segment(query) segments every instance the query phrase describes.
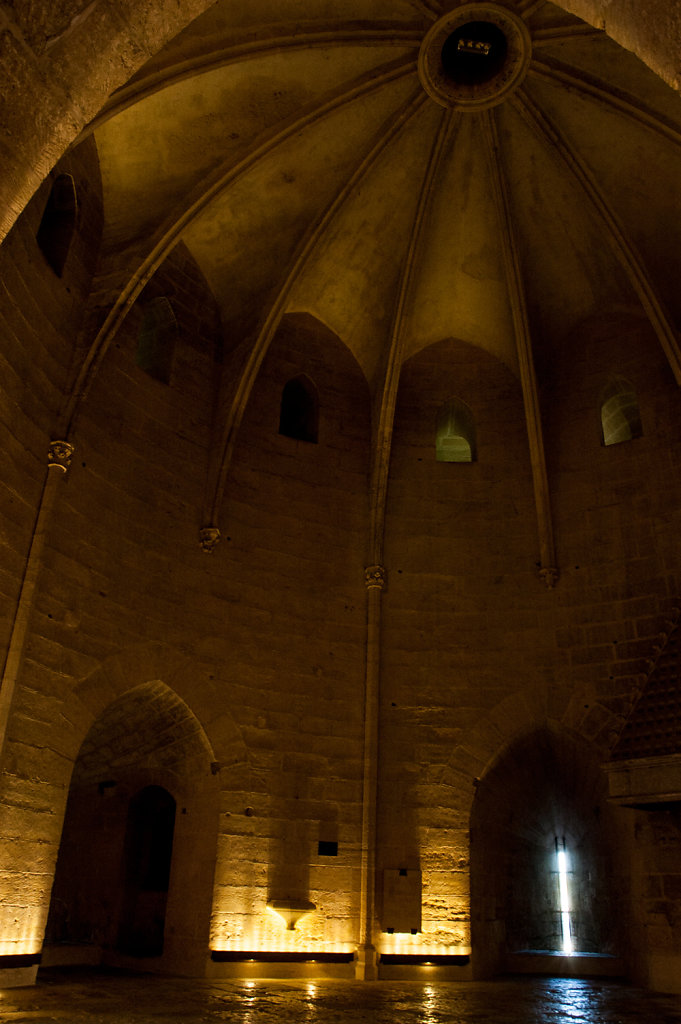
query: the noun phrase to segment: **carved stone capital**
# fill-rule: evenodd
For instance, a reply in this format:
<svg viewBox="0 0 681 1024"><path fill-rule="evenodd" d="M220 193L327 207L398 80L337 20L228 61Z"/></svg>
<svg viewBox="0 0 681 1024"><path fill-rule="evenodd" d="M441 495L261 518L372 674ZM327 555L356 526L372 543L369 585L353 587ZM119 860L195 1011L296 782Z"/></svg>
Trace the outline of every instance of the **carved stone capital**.
<svg viewBox="0 0 681 1024"><path fill-rule="evenodd" d="M559 575L559 570L555 567L542 567L539 571L539 577L545 584L548 589L553 589L558 581Z"/></svg>
<svg viewBox="0 0 681 1024"><path fill-rule="evenodd" d="M74 446L65 440L55 440L49 443L48 452L48 467L56 467L66 473L70 467L71 460L75 450Z"/></svg>
<svg viewBox="0 0 681 1024"><path fill-rule="evenodd" d="M368 589L374 588L383 589L387 579L386 569L380 565L373 565L365 568L365 584Z"/></svg>
<svg viewBox="0 0 681 1024"><path fill-rule="evenodd" d="M217 527L209 526L201 529L199 533L199 538L202 549L205 553L212 553L220 540L220 531Z"/></svg>

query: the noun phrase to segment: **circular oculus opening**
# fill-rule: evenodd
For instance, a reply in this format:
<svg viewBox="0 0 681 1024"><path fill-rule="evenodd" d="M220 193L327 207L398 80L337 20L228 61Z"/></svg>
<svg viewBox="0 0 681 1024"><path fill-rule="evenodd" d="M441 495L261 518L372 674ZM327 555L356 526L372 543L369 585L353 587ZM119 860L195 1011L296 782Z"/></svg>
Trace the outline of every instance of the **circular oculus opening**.
<svg viewBox="0 0 681 1024"><path fill-rule="evenodd" d="M529 29L521 17L498 3L465 3L444 15L431 26L421 45L418 64L420 81L427 93L439 104L456 109L474 111L487 109L500 103L516 89L524 79L531 57L532 44Z"/></svg>
<svg viewBox="0 0 681 1024"><path fill-rule="evenodd" d="M496 77L503 67L508 51L507 37L499 26L489 21L471 21L460 26L445 39L441 52L442 67L445 77L456 85L472 86L486 84Z"/></svg>

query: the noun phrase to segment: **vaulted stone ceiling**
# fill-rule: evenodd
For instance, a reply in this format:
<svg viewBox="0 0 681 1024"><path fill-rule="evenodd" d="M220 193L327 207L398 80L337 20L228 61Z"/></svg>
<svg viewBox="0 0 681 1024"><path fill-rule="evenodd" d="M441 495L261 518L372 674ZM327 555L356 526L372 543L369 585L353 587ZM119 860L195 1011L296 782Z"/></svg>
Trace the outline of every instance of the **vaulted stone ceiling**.
<svg viewBox="0 0 681 1024"><path fill-rule="evenodd" d="M249 387L283 313L313 313L349 346L372 388L376 410L376 450L387 450L401 364L434 341L451 338L480 346L517 373L523 384L540 521L546 509L541 430L533 363L545 343L567 338L576 324L605 309L647 316L679 383L681 372L676 326L681 318L676 266L681 218L681 100L644 65L591 25L542 0L449 4L431 0L321 0L255 0L247 5L218 0L116 93L92 125L102 169L106 222L99 290L101 308L113 308L94 345L102 348L146 282L180 238L189 247L222 309L226 349L236 353L227 373L242 396L226 414L225 438L237 428ZM375 472L374 493L384 490L386 464ZM541 564L552 561L549 526Z"/></svg>
<svg viewBox="0 0 681 1024"><path fill-rule="evenodd" d="M143 259L150 240L169 243L181 235L200 264L221 305L227 336L237 340L253 330L270 304L313 312L347 342L371 382L379 371L399 303L403 357L443 337L457 337L485 347L514 368L518 362L499 221L510 216L535 334L564 335L574 324L605 305L650 303L657 299L677 322L680 311L673 253L678 250L681 103L648 69L605 36L550 3L511 2L507 8L527 26L529 64L512 88L488 109L427 95L418 66L422 42L440 14L436 0L352 0L343 4L283 2L274 6L265 0L244 5L219 2L167 47L113 99L95 126L105 188L108 250L132 249ZM465 23L497 18L492 4L464 5ZM418 259L404 288L405 254L417 248ZM497 195L496 165L509 209Z"/></svg>

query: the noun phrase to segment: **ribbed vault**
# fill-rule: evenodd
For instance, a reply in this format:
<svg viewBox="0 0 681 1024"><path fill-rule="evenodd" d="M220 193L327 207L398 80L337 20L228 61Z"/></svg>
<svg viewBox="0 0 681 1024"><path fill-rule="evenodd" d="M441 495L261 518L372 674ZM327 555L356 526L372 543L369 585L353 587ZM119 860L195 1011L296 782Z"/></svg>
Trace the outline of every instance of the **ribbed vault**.
<svg viewBox="0 0 681 1024"><path fill-rule="evenodd" d="M604 308L638 307L646 314L676 377L681 380L676 324L681 312L669 253L678 249L681 106L676 95L606 35L551 3L463 4L443 16L436 4L379 0L345 5L342 17L320 0L301 13L292 1L272 15L264 2L241 10L222 0L180 34L113 97L88 129L98 146L107 214L101 264L88 332L61 422L61 435L73 435L81 402L120 324L150 278L181 239L189 248L219 302L227 349L202 521L217 528L233 447L255 378L281 318L287 312L310 312L347 343L371 386L375 410L370 561L380 562L394 408L403 360L447 336L481 346L516 372L522 384L537 511L541 571L553 583L556 564L533 353L544 337L565 338L576 325ZM463 86L442 70L441 40L479 24L479 17L502 33L509 51L504 72L492 81ZM431 64L445 84L439 92L428 85ZM657 169L654 186L640 160Z"/></svg>

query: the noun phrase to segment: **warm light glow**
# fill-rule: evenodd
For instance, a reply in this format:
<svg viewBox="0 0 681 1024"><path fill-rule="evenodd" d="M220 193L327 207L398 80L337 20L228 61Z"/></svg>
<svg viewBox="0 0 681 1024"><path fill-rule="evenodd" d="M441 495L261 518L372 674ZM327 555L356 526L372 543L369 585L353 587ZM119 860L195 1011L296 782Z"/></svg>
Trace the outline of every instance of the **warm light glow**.
<svg viewBox="0 0 681 1024"><path fill-rule="evenodd" d="M563 952L567 955L571 955L573 951L573 945L571 931L571 923L570 916L571 912L567 879L568 867L567 855L564 849L557 850L557 858L559 879L560 899L561 923L563 947Z"/></svg>
<svg viewBox="0 0 681 1024"><path fill-rule="evenodd" d="M351 952L357 947L351 915L327 917L323 908L324 893L310 892L311 900L316 903L318 898L321 906L317 912L305 915L297 921L295 929L289 929L274 908L267 908L265 894L260 889L242 888L235 890L226 887L216 891L211 929L211 949L216 951L293 952Z"/></svg>
<svg viewBox="0 0 681 1024"><path fill-rule="evenodd" d="M17 907L8 905L4 909L7 920L0 922L0 955L20 955L35 954L41 951L47 908L42 906Z"/></svg>
<svg viewBox="0 0 681 1024"><path fill-rule="evenodd" d="M436 989L431 984L425 984L423 990L423 998L422 1009L419 1018L419 1024L438 1024L441 1019L438 1009L438 1002Z"/></svg>
<svg viewBox="0 0 681 1024"><path fill-rule="evenodd" d="M316 909L316 905L309 901L286 901L279 900L268 902L267 909L279 915L286 925L289 931L295 930L298 922Z"/></svg>
<svg viewBox="0 0 681 1024"><path fill-rule="evenodd" d="M461 956L470 955L471 947L469 942L460 941L462 937L468 939L468 929L467 922L461 922L461 930L465 930L463 935L452 934L452 942L446 944L442 942L443 928L438 926L440 922L434 922L434 931L427 930L425 926L423 931L413 935L408 933L380 934L380 951L385 954L425 956L424 957L441 955L448 956ZM430 928L430 921L427 926Z"/></svg>
<svg viewBox="0 0 681 1024"><path fill-rule="evenodd" d="M241 1024L250 1024L254 1019L253 1013L257 1010L256 991L256 981L249 980L245 983L246 993L246 1001L242 1007L240 1016Z"/></svg>

